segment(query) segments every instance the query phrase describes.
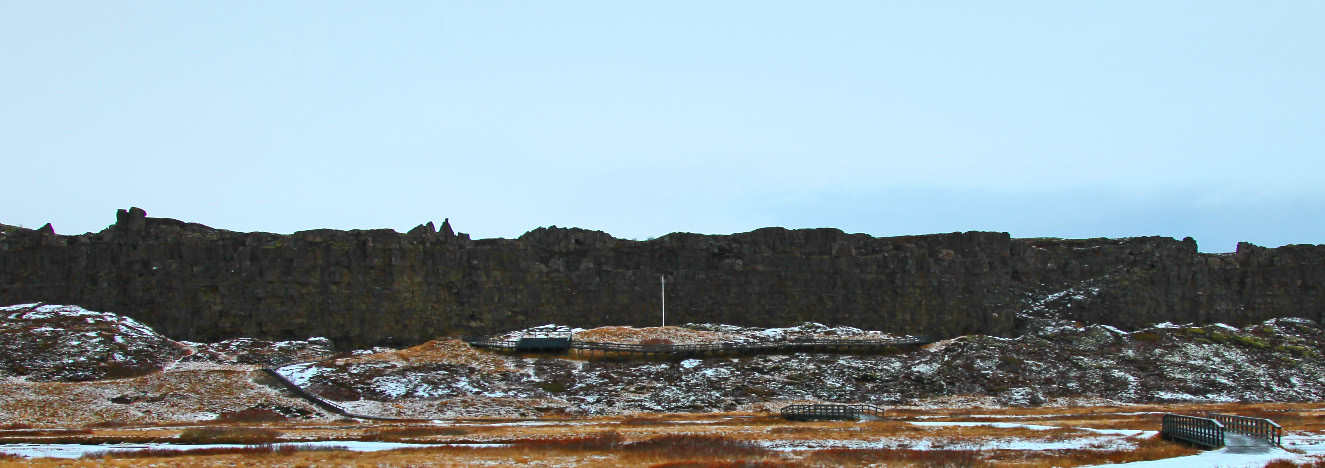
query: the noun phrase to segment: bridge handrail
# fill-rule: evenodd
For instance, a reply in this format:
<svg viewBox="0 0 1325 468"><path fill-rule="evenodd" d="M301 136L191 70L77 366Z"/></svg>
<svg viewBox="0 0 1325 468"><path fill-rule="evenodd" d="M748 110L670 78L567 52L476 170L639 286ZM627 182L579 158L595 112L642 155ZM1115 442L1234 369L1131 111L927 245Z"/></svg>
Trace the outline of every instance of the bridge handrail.
<svg viewBox="0 0 1325 468"><path fill-rule="evenodd" d="M480 339L468 340L467 338L466 342L472 346L494 348L509 348L513 349L517 347L519 341L484 339Z"/></svg>
<svg viewBox="0 0 1325 468"><path fill-rule="evenodd" d="M1196 444L1216 448L1223 447L1225 443L1224 433L1225 429L1224 425L1215 419L1184 415L1172 414L1165 414L1162 419L1162 427L1161 434L1167 438L1173 438L1185 440Z"/></svg>
<svg viewBox="0 0 1325 468"><path fill-rule="evenodd" d="M1282 436L1283 430L1281 426L1272 420L1265 418L1258 418L1235 415L1215 413L1206 413L1208 418L1218 421L1231 431L1263 439L1277 446L1282 446Z"/></svg>
<svg viewBox="0 0 1325 468"><path fill-rule="evenodd" d="M365 415L350 412L344 408L321 397L303 388L291 381L285 376L273 368L265 367L260 370L270 376L297 396L329 412L345 417L358 419L392 421L413 421L409 419L385 417Z"/></svg>
<svg viewBox="0 0 1325 468"><path fill-rule="evenodd" d="M794 416L831 416L856 417L867 415L881 417L885 416L885 409L876 405L866 404L795 404L782 407L780 413L783 417Z"/></svg>

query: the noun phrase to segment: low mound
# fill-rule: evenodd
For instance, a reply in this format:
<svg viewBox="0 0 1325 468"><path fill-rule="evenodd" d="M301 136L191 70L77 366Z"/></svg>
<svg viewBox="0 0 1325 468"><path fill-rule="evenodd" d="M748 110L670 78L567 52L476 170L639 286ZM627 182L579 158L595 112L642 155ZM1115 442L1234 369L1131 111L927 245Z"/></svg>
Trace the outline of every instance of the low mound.
<svg viewBox="0 0 1325 468"><path fill-rule="evenodd" d="M185 347L157 333L150 328L132 319L115 314L90 311L76 306L23 304L0 308L0 376L15 376L34 381L83 381L136 376L158 371L187 352Z"/></svg>
<svg viewBox="0 0 1325 468"><path fill-rule="evenodd" d="M132 378L75 383L5 382L5 390L0 393L0 424L20 423L41 427L75 427L90 424L175 424L217 420L232 422L244 422L257 416L269 421L288 418L329 420L334 417L281 390L272 382L265 382L259 373L247 370L186 370L161 372Z"/></svg>
<svg viewBox="0 0 1325 468"><path fill-rule="evenodd" d="M505 360L488 352L478 350L460 340L433 340L420 345L400 350L390 350L356 355L331 361L335 365L349 365L379 362L392 362L412 364L444 363L461 364L479 369L485 372L512 371Z"/></svg>
<svg viewBox="0 0 1325 468"><path fill-rule="evenodd" d="M209 344L193 343L184 343L193 349L194 353L182 360L188 362L206 362L230 364L247 364L267 366L278 366L324 359L334 356L334 349L330 340L322 337L314 337L306 340L276 341L277 342L247 338L238 338Z"/></svg>
<svg viewBox="0 0 1325 468"><path fill-rule="evenodd" d="M575 341L630 344L694 344L776 342L803 340L864 340L897 338L898 336L876 331L869 331L847 326L830 326L810 321L794 327L776 328L746 327L722 324L687 324L679 326L648 327L638 328L630 326L609 326L590 329L574 329ZM523 330L518 330L495 336L496 340L516 340L527 334L537 334L546 330L560 328L550 324Z"/></svg>
<svg viewBox="0 0 1325 468"><path fill-rule="evenodd" d="M609 326L596 328L575 333L575 339L579 341L634 344L704 344L748 341L743 337L736 334L705 330L697 330L679 327L657 327L637 328L625 326Z"/></svg>

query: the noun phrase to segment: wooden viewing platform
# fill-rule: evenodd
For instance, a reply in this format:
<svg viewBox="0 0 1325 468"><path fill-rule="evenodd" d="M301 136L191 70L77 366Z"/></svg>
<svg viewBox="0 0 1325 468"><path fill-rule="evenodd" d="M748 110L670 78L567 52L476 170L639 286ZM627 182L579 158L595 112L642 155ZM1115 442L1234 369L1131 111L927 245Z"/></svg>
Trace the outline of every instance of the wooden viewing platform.
<svg viewBox="0 0 1325 468"><path fill-rule="evenodd" d="M515 350L521 352L563 353L569 350L573 339L573 331L569 327L561 326L543 326L525 331L515 343Z"/></svg>

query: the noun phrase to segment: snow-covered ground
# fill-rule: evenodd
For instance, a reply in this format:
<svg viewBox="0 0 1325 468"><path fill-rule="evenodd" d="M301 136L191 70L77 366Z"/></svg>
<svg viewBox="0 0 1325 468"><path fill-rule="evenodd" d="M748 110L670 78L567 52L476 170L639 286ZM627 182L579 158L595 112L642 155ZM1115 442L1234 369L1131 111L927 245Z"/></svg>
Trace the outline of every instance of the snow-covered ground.
<svg viewBox="0 0 1325 468"><path fill-rule="evenodd" d="M91 453L114 452L129 452L147 450L177 450L184 451L225 448L240 449L253 446L236 444L177 444L153 443L151 444L103 444L99 445L65 444L0 444L0 452L30 458L78 458ZM273 449L285 446L331 450L342 450L358 452L371 452L409 448L448 446L454 446L459 444L419 444L384 442L344 441L318 441L314 442L285 443L272 444ZM462 444L466 447L497 447L501 444Z"/></svg>
<svg viewBox="0 0 1325 468"><path fill-rule="evenodd" d="M1228 447L1220 450L1206 451L1196 455L1149 461L1104 465L1099 466L1110 466L1136 468L1185 468L1208 467L1231 468L1263 468L1267 463L1278 460L1304 461L1308 456L1291 452L1278 448L1260 448Z"/></svg>
<svg viewBox="0 0 1325 468"><path fill-rule="evenodd" d="M1155 431L1125 430L1108 430L997 422L911 422L912 425L924 427L972 427L981 426L1006 429L1017 428L1039 431L1067 430L1093 433L1098 435L1057 438L1053 440L1044 440L1025 437L981 437L958 441L945 438L908 437L904 438L882 438L858 440L783 440L766 442L765 447L772 449L786 451L815 450L831 448L861 449L952 450L1059 450L1092 449L1124 450L1136 448L1134 440L1155 435Z"/></svg>
<svg viewBox="0 0 1325 468"><path fill-rule="evenodd" d="M998 450L1023 450L1027 451L1088 449L1095 450L1127 450L1137 447L1133 441L1154 436L1156 431L1124 430L1110 430L996 422L912 422L913 425L927 427L960 426L985 426L999 428L1017 428L1045 431L1065 429L1095 433L1099 436L1064 438L1060 440L1040 440L1022 437L986 437L957 442L940 438L883 438L847 440L781 440L762 442L763 447L781 451L803 451L829 449L971 450L975 451ZM1208 451L1195 455L1161 460L1104 465L1099 466L1121 466L1143 468L1188 468L1192 467L1259 468L1274 460L1309 461L1325 455L1325 435L1297 435L1284 436L1284 448L1265 446L1238 446Z"/></svg>

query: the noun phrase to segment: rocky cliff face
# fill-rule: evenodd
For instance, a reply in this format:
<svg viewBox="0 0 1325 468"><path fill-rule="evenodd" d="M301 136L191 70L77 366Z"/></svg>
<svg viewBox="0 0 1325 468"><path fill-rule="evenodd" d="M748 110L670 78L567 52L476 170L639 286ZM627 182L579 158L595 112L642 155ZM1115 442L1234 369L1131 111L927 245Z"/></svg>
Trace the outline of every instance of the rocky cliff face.
<svg viewBox="0 0 1325 468"><path fill-rule="evenodd" d="M1013 239L1005 233L976 232L882 238L830 229L794 230L771 228L724 236L677 233L646 241L619 240L603 232L553 227L536 229L516 239L472 240L444 223L439 230L429 223L403 234L388 230L350 231L316 230L285 235L231 232L165 218L149 218L137 208L119 211L117 223L98 233L62 237L50 229L0 228L0 305L44 301L123 313L177 338L206 342L242 336L276 339L328 336L342 346L419 343L443 334L497 332L550 322L586 327L609 325L652 325L658 321L660 275L667 278L668 323L726 323L757 326L782 326L810 321L941 337L978 333L1012 335L1023 322L1039 318L1071 319L1130 328L1165 321L1245 325L1277 317L1304 317L1320 321L1325 310L1325 246L1288 246L1270 250L1243 243L1235 254L1198 254L1195 241L1153 237L1121 239Z"/></svg>

